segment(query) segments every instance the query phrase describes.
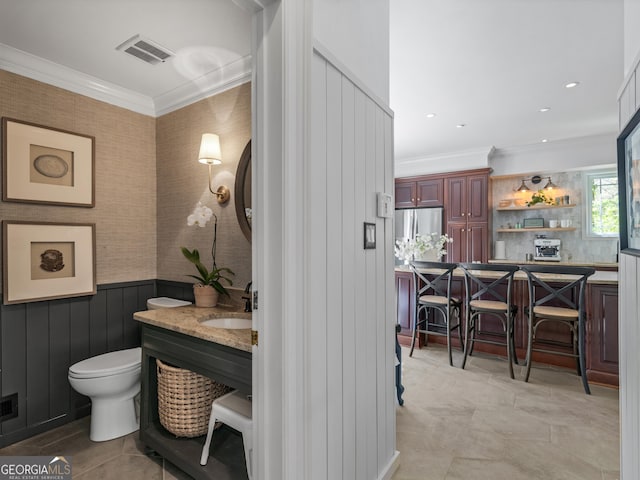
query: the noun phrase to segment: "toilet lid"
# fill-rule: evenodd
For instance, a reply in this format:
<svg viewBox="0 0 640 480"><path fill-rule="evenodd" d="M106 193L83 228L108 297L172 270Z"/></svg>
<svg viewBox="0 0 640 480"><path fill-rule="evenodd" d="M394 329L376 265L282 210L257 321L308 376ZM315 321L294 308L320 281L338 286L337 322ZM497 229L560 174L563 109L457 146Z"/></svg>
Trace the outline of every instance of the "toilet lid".
<svg viewBox="0 0 640 480"><path fill-rule="evenodd" d="M136 348L111 352L89 358L72 365L69 369L69 375L76 378L92 378L108 376L130 372L141 368L141 347Z"/></svg>

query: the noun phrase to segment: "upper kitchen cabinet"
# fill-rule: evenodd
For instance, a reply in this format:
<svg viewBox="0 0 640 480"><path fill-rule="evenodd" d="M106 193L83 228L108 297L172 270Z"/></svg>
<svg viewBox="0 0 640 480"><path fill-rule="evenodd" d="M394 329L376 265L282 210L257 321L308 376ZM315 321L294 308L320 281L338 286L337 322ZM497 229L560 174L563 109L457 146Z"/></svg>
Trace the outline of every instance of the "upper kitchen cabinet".
<svg viewBox="0 0 640 480"><path fill-rule="evenodd" d="M444 183L442 178L427 178L419 180L414 179L397 179L395 183L395 204L396 208L433 207L443 206L444 202L444 193L443 189Z"/></svg>
<svg viewBox="0 0 640 480"><path fill-rule="evenodd" d="M445 180L445 193L447 201L446 215L448 222L488 222L488 178L489 170L466 175L447 177Z"/></svg>

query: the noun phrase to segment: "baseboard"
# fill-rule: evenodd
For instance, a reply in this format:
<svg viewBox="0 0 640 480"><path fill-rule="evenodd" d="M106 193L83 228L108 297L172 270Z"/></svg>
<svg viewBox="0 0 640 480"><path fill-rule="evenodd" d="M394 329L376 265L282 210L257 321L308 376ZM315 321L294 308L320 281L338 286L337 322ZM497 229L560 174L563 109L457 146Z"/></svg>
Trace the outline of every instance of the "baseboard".
<svg viewBox="0 0 640 480"><path fill-rule="evenodd" d="M399 451L396 450L388 463L378 477L378 480L391 480L399 466Z"/></svg>

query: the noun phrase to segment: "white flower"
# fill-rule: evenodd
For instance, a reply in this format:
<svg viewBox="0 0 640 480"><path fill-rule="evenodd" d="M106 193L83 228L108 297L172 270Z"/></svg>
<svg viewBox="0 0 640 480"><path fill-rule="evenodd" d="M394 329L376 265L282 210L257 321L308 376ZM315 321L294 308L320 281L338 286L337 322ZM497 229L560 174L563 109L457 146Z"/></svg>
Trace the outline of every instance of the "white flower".
<svg viewBox="0 0 640 480"><path fill-rule="evenodd" d="M192 213L188 216L187 221L188 226L198 225L203 228L211 218L213 214L212 210L208 206L202 205L200 201Z"/></svg>
<svg viewBox="0 0 640 480"><path fill-rule="evenodd" d="M450 239L447 234L441 235L434 233L428 234L419 234L413 239L398 240L394 248L395 256L407 263L414 260L418 260L425 255L429 251L434 250L438 261L447 253L445 245L454 241Z"/></svg>

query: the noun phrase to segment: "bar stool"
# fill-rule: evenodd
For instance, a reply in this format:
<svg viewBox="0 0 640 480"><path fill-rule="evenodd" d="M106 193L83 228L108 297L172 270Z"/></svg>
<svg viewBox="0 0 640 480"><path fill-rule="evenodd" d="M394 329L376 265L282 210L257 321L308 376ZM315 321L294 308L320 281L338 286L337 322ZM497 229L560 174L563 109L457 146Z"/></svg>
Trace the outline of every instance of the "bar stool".
<svg viewBox="0 0 640 480"><path fill-rule="evenodd" d="M527 369L525 379L528 383L532 362L532 351L575 357L577 362L577 373L581 376L584 389L586 394L591 394L586 373L585 348L586 318L586 306L585 301L587 278L595 273L595 269L588 267L575 267L548 265L527 265L520 268L527 274L528 281L529 303L525 309L528 319ZM545 322L558 322L567 326L570 330L572 337L573 353L560 352L556 350L547 350L540 348L534 348L537 327Z"/></svg>
<svg viewBox="0 0 640 480"><path fill-rule="evenodd" d="M518 305L512 305L511 294L514 274L520 268L514 265L467 263L463 263L459 265L463 270L465 275L466 338L462 368L465 368L467 356L472 354L475 342L506 346L510 377L514 378L513 362L518 363L515 351L514 332L514 323ZM490 315L499 318L502 324L505 338L504 342L493 340L476 338L478 327L478 320L481 315Z"/></svg>
<svg viewBox="0 0 640 480"><path fill-rule="evenodd" d="M247 395L236 390L215 399L212 404L207 437L202 451L200 463L203 466L207 464L210 446L216 422L221 422L240 432L242 434L248 478L252 479L251 457L252 453L252 409L251 400L247 399Z"/></svg>
<svg viewBox="0 0 640 480"><path fill-rule="evenodd" d="M452 272L457 268L457 264L451 263L420 261L410 262L410 268L413 273L415 292L415 314L413 326L411 350L409 356L413 354L416 338L418 333L438 335L447 337L447 344L450 366L453 366L451 346L451 331L457 329L462 350L463 341L461 333L460 310L461 303L459 299L451 296ZM430 321L429 316L431 310L439 311L443 318L443 322ZM451 319L453 313L457 318L457 322L452 325ZM436 327L445 328L445 332L431 329ZM424 319L420 321L420 315L424 310Z"/></svg>

